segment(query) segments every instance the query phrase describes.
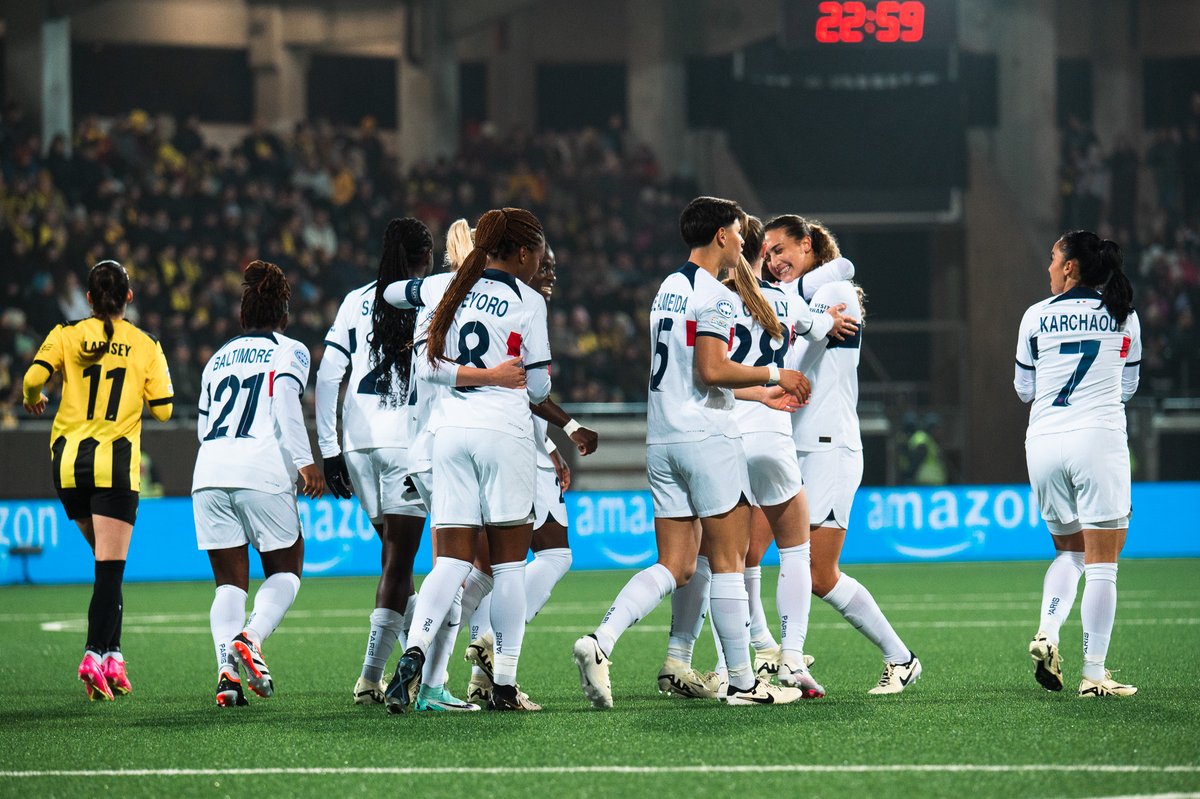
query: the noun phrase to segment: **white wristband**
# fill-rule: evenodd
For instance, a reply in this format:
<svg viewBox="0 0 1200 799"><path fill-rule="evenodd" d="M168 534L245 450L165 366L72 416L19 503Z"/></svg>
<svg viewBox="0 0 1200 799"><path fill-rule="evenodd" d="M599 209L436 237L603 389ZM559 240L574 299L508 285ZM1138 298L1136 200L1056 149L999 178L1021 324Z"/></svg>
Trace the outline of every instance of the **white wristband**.
<svg viewBox="0 0 1200 799"><path fill-rule="evenodd" d="M779 384L781 376L779 367L775 363L767 364L769 375L766 385L769 386L775 386Z"/></svg>
<svg viewBox="0 0 1200 799"><path fill-rule="evenodd" d="M563 425L563 430L566 435L571 436L583 426L572 418L567 423Z"/></svg>

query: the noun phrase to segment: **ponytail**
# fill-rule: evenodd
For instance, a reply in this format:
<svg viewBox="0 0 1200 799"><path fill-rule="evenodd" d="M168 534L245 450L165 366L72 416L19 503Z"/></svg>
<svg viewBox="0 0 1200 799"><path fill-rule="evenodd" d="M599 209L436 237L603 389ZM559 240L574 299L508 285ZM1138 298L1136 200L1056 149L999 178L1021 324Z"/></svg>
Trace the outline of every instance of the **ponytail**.
<svg viewBox="0 0 1200 799"><path fill-rule="evenodd" d="M113 319L123 314L129 293L130 287L128 274L123 266L112 260L98 262L90 271L88 277L88 286L94 317L102 320L106 339L101 347L83 354L84 361L96 361L109 351L115 331Z"/></svg>
<svg viewBox="0 0 1200 799"><path fill-rule="evenodd" d="M279 330L285 329L288 323L288 314L291 289L287 279L280 267L273 263L255 260L245 268L240 314L241 325L244 330L258 329Z"/></svg>
<svg viewBox="0 0 1200 799"><path fill-rule="evenodd" d="M1123 260L1120 248L1115 242L1105 239L1100 244L1100 259L1109 274L1102 293L1102 301L1109 314L1123 326L1133 309L1133 292L1131 283L1123 271Z"/></svg>
<svg viewBox="0 0 1200 799"><path fill-rule="evenodd" d="M1102 304L1119 325L1123 325L1133 310L1133 296L1132 285L1123 271L1123 258L1119 245L1110 240L1099 238L1094 232L1078 230L1063 234L1059 242L1065 260L1074 260L1079 264L1080 284L1093 289L1102 289Z"/></svg>
<svg viewBox="0 0 1200 799"><path fill-rule="evenodd" d="M374 300L369 362L376 377L374 389L380 396L380 403L394 408L404 403L407 397L416 311L412 309L401 310L390 305L383 297L385 289L394 282L413 278L413 265L428 257L433 247L432 237L427 227L418 219L407 217L390 221L384 233L383 252L380 260ZM399 376L399 385L393 385L393 378Z"/></svg>
<svg viewBox="0 0 1200 799"><path fill-rule="evenodd" d="M746 258L742 256L738 260L732 281L726 281L726 285L732 282L732 287L740 297L751 317L774 339L782 339L784 331L783 325L762 294L759 282Z"/></svg>
<svg viewBox="0 0 1200 799"><path fill-rule="evenodd" d="M426 356L432 365L445 358L445 340L457 312L469 291L478 281L487 265L488 259L503 260L509 257L521 247L534 248L544 242L543 228L537 217L527 210L516 208L493 209L481 216L475 228L474 245L462 262L433 314L428 331Z"/></svg>
<svg viewBox="0 0 1200 799"><path fill-rule="evenodd" d="M772 218L765 226L764 231L782 229L792 239L799 241L806 237L810 239L814 257L815 265L819 266L842 256L835 235L822 223L815 220L809 220L794 214L786 214Z"/></svg>

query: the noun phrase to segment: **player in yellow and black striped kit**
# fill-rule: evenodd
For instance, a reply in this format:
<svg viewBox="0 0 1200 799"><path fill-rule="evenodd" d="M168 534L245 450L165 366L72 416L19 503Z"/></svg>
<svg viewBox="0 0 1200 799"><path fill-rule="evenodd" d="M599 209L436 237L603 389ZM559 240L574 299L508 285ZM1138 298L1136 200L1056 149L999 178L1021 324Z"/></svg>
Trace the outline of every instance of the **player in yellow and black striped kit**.
<svg viewBox="0 0 1200 799"><path fill-rule="evenodd" d="M102 261L89 272L87 297L94 314L91 318L56 326L45 339L24 379L24 409L35 415L43 414L48 400L41 390L55 372L62 372L62 400L51 431L51 455L54 485L69 518L76 521L95 554L95 582L88 617L88 636L79 674L91 699L113 699L115 693L126 694L131 690L119 644L123 606L121 589L125 564L137 510L140 481L140 439L143 405L148 405L153 416L163 422L172 415L173 391L166 359L158 341L122 318L132 295L126 270L114 261Z"/></svg>

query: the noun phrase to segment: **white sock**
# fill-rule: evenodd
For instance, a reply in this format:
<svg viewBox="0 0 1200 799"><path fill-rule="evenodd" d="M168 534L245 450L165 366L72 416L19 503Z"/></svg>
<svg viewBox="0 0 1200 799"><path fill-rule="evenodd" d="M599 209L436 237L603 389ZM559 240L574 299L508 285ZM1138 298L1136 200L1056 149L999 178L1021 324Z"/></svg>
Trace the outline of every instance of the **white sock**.
<svg viewBox="0 0 1200 799"><path fill-rule="evenodd" d="M880 649L887 663L907 663L911 658L911 652L895 632L868 590L853 578L843 573L834 587L823 599L841 613L846 620Z"/></svg>
<svg viewBox="0 0 1200 799"><path fill-rule="evenodd" d="M453 651L461 619L461 602L462 588L456 594L448 613L440 626L427 655L422 674L422 684L434 687L445 685L448 679L448 662Z"/></svg>
<svg viewBox="0 0 1200 799"><path fill-rule="evenodd" d="M214 643L218 673L226 670L236 675L237 667L229 647L231 639L242 631L246 615L247 592L236 586L227 584L217 586L210 611L210 627Z"/></svg>
<svg viewBox="0 0 1200 799"><path fill-rule="evenodd" d="M493 589L494 581L492 576L476 568L472 567L463 584L462 605L462 616L468 618L472 623L472 628L476 626L477 615L483 603L484 598L488 596ZM485 633L490 625L490 621L478 621L479 631L478 636L472 631L472 640Z"/></svg>
<svg viewBox="0 0 1200 799"><path fill-rule="evenodd" d="M490 613L491 611L492 595L490 587L488 593L483 596L475 611L470 617L470 627L469 631L470 641L474 641L491 631Z"/></svg>
<svg viewBox="0 0 1200 799"><path fill-rule="evenodd" d="M688 583L681 587L676 588L671 597L672 617L666 657L676 659L690 665L692 661L693 649L708 608L710 583L712 577L710 564L706 557L699 555L695 571Z"/></svg>
<svg viewBox="0 0 1200 799"><path fill-rule="evenodd" d="M1049 566L1044 577L1041 615L1038 628L1056 647L1059 643L1059 635L1061 626L1067 619L1077 595L1078 582L1084 571L1084 552L1059 552Z"/></svg>
<svg viewBox="0 0 1200 799"><path fill-rule="evenodd" d="M370 615L370 630L361 674L363 678L376 682L381 680L388 660L397 644L404 638L403 632L404 616L389 608L375 608Z"/></svg>
<svg viewBox="0 0 1200 799"><path fill-rule="evenodd" d="M746 567L743 576L748 597L751 625L750 630L751 642L756 650L768 649L778 646L770 630L763 607L761 597L761 566Z"/></svg>
<svg viewBox="0 0 1200 799"><path fill-rule="evenodd" d="M1116 583L1118 567L1116 563L1097 563L1084 566L1085 583L1081 605L1081 617L1083 628L1084 678L1098 682L1105 678L1105 662L1115 618L1117 599Z"/></svg>
<svg viewBox="0 0 1200 799"><path fill-rule="evenodd" d="M710 603L712 624L721 641L727 664L729 685L737 690L745 690L754 686L755 678L749 653L749 604L743 574L735 572L714 574L711 580Z"/></svg>
<svg viewBox="0 0 1200 799"><path fill-rule="evenodd" d="M433 639L446 617L472 567L470 562L448 557L438 556L431 571L422 583L408 636L408 648L416 647L428 656Z"/></svg>
<svg viewBox="0 0 1200 799"><path fill-rule="evenodd" d="M527 602L525 587L525 560L492 565L494 588L491 609L491 624L494 638L493 681L499 685L515 685L518 661L525 631Z"/></svg>
<svg viewBox="0 0 1200 799"><path fill-rule="evenodd" d="M781 623L782 661L791 665L803 665L803 652L807 631L811 606L812 581L810 567L810 543L806 542L797 546L779 549L780 561L780 571L777 589L777 604Z"/></svg>
<svg viewBox="0 0 1200 799"><path fill-rule="evenodd" d="M715 627L711 629L716 655L715 671L725 679L727 676L727 666L723 647ZM711 623L711 612L709 612L710 620Z"/></svg>
<svg viewBox="0 0 1200 799"><path fill-rule="evenodd" d="M397 642L402 652L406 647L408 632L411 626L413 616L418 596L415 592L408 597L402 617L400 637Z"/></svg>
<svg viewBox="0 0 1200 799"><path fill-rule="evenodd" d="M656 608L666 596L675 590L675 581L671 573L665 566L656 563L634 575L626 584L616 598L594 634L603 652L610 655L617 640L627 629Z"/></svg>
<svg viewBox="0 0 1200 799"><path fill-rule="evenodd" d="M300 577L290 572L279 572L268 577L256 592L252 611L244 629L260 647L281 623L286 613L293 603L300 587Z"/></svg>
<svg viewBox="0 0 1200 799"><path fill-rule="evenodd" d="M527 598L526 621L531 622L549 600L554 587L569 570L572 562L572 556L570 548L551 548L535 552L533 561L526 566L525 575L525 586Z"/></svg>

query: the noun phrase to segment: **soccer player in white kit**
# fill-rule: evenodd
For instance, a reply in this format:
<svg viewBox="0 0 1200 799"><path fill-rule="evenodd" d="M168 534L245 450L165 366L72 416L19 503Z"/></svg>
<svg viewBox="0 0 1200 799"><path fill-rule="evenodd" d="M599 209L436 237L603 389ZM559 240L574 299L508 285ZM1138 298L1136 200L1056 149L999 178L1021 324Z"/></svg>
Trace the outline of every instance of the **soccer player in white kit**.
<svg viewBox="0 0 1200 799"><path fill-rule="evenodd" d="M884 666L879 682L868 692L875 695L900 693L921 676L921 663L898 636L867 588L838 568L855 492L861 481L863 469L862 446L856 407L858 396L857 368L859 363L861 330L841 340L827 339L814 343L798 341L788 362L808 375L816 389L810 402L792 416L793 437L808 498L812 531L810 546L813 593L822 598L882 651ZM785 287L793 282L816 314L841 304L853 319L863 320L861 294L850 280L835 280L811 291L806 278L820 265L840 259L840 251L832 234L822 224L790 214L772 218L765 226L765 243L769 269Z"/></svg>
<svg viewBox="0 0 1200 799"><path fill-rule="evenodd" d="M525 624L524 570L532 531L536 466L529 401L539 402L548 397L550 356L544 299L527 285L544 256L545 240L539 220L525 209L507 208L485 212L476 226L475 245L438 301L427 328L420 330L415 365L432 381L455 387L459 363L485 368L520 356L524 361L528 386L525 391L494 387L444 392L436 401L429 427L434 430L431 522L438 530L438 553L433 569L422 585L407 648L385 695L390 709L402 713L407 707L409 689L421 672L426 653L472 566L479 528L487 532L496 595L490 614L495 637L494 684L488 709L525 711L540 709L520 693L515 676ZM418 280L400 284L411 305L435 305Z"/></svg>
<svg viewBox="0 0 1200 799"><path fill-rule="evenodd" d="M246 268L241 308L243 335L233 338L214 353L202 373L197 434L200 441L192 488L195 527L199 548L208 552L217 586L209 617L218 665L217 705L227 707L245 704L237 666L244 668L250 688L261 697L271 697L275 688L261 646L281 622L299 590L304 550L295 490L298 475L306 496L317 498L324 492L324 479L313 461L300 401L309 376L310 358L305 346L282 334L288 323L289 284L280 267L256 260ZM247 544L258 550L266 579L256 593L252 613L247 621L245 611L249 578Z"/></svg>
<svg viewBox="0 0 1200 799"><path fill-rule="evenodd" d="M1125 541L1131 512L1131 476L1124 405L1138 389L1141 351L1140 322L1132 307L1132 286L1123 272L1119 245L1085 230L1064 234L1052 247L1049 271L1052 297L1028 308L1022 320L1017 345L1014 385L1021 400L1032 403L1026 441L1028 474L1057 553L1045 575L1040 627L1029 648L1038 682L1047 690L1058 691L1063 687L1058 633L1074 602L1081 573L1086 580L1080 609L1083 631L1083 667L1079 697L1131 696L1137 688L1115 681L1104 667L1115 617L1117 561Z"/></svg>
<svg viewBox="0 0 1200 799"><path fill-rule="evenodd" d="M749 657L749 608L741 570L748 539L750 486L740 436L733 420L733 389L776 384L803 403L809 393L808 381L798 372L780 369L774 362L754 368L731 361L728 356L738 298L717 280L718 272L735 268L741 256L744 213L734 201L702 196L692 201L681 214L680 227L684 243L691 249L688 263L664 280L650 309L652 358L647 421L647 469L655 507L658 563L636 574L621 591L596 631L577 640L573 650L584 694L597 709L613 706L609 670L611 651L620 635L694 575L701 542L694 524L699 517L711 565L710 602L713 624L725 650L729 669L729 685L724 700L731 705L776 704L799 700L799 690L766 684L755 679ZM763 302L756 285L750 290Z"/></svg>
<svg viewBox="0 0 1200 799"><path fill-rule="evenodd" d="M403 649L411 608L413 562L421 540L426 513L420 504L404 499L407 468L409 379L415 311L395 309L380 298L392 282L424 276L431 266L433 241L427 226L415 218L391 219L385 231L377 279L347 294L325 338L326 349L316 377L316 409L318 436L327 488L340 499L355 495L382 540L381 570L362 668L352 693L355 704L383 704L383 671L398 641ZM343 442L339 445L337 430L338 393L344 378L348 383L342 406Z"/></svg>
<svg viewBox="0 0 1200 799"><path fill-rule="evenodd" d="M779 528L781 558L788 568L781 571L777 598L788 646L788 668L782 683L802 688L807 699L822 696L823 690L806 670L809 660L802 652L812 594L808 560L808 511L791 434L790 413L800 407L794 398L777 388L756 387L735 390L734 418L741 433L752 491L753 517L762 519L765 534L756 553L753 527L749 554L755 554L752 570L748 559L744 579L749 600L752 644L756 650L755 674L766 681L777 671L783 653L771 637L759 595L761 580L759 562L774 536L772 526ZM797 334L815 340L856 330L854 323L837 308L815 318L801 297L790 295L760 278L764 226L756 217L747 216L742 259L725 285L738 295L752 297L751 303L737 302L731 360L750 366L781 365ZM672 594L672 620L667 656L658 678L659 692L687 698L712 698L727 679L722 651L716 673L700 673L691 667L691 655L709 605L708 589L712 570L703 548L691 580ZM768 638L775 650L771 671L762 668L760 637ZM836 272L824 266L816 277L835 280ZM766 304L752 307L755 284ZM770 510L770 522L763 508Z"/></svg>
<svg viewBox="0 0 1200 799"><path fill-rule="evenodd" d="M563 428L583 456L593 453L598 445L598 435L574 420L548 397L543 403L533 407L534 439L537 451L536 514L531 542L533 559L526 568L527 622L531 622L548 601L554 587L568 571L572 562L567 529L569 520L564 496L571 482L571 471L547 434L549 423ZM493 637L490 625L491 593L490 567L478 557L464 589L464 607L472 604L475 596L483 592L476 610L470 617L470 641L464 658L473 664L467 694L469 701L487 703L491 691L493 664ZM530 284L550 302L556 280L557 260L548 244L545 255ZM486 548L486 539L482 539L479 548Z"/></svg>

